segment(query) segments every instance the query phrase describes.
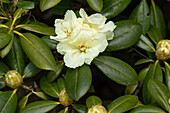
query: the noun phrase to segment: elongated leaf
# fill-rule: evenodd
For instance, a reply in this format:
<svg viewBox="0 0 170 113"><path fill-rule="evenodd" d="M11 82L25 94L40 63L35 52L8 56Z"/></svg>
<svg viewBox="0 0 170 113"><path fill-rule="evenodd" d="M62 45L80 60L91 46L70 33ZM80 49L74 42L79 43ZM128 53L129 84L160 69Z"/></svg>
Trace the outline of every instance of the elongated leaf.
<svg viewBox="0 0 170 113"><path fill-rule="evenodd" d="M47 35L56 35L55 32L54 28L52 27L45 26L36 24L23 24L19 25L15 28L22 28L26 30L31 31L42 34Z"/></svg>
<svg viewBox="0 0 170 113"><path fill-rule="evenodd" d="M159 105L167 111L170 111L170 107L168 101L170 97L170 92L166 86L161 82L157 80L151 79L150 79L148 83L148 90L149 92L152 96L158 103Z"/></svg>
<svg viewBox="0 0 170 113"><path fill-rule="evenodd" d="M58 112L59 113L70 113L68 111L68 107L66 107L66 108Z"/></svg>
<svg viewBox="0 0 170 113"><path fill-rule="evenodd" d="M46 94L51 96L54 97L58 98L59 94L59 91L57 87L57 83L56 82L50 83L47 81L46 76L43 76L40 80L40 87Z"/></svg>
<svg viewBox="0 0 170 113"><path fill-rule="evenodd" d="M40 98L46 100L50 99L49 96L48 96L44 93L40 91L36 92L33 91L33 95L34 94Z"/></svg>
<svg viewBox="0 0 170 113"><path fill-rule="evenodd" d="M138 77L138 78L140 82L144 80L147 73L150 67L148 67L143 69L139 72Z"/></svg>
<svg viewBox="0 0 170 113"><path fill-rule="evenodd" d="M20 36L23 36L19 39L21 39L21 44L24 50L24 51L28 57L34 65L41 69L50 70L54 70L55 72L55 69L56 65L55 60L52 53L45 43L39 38L36 36L30 33L26 33Z"/></svg>
<svg viewBox="0 0 170 113"><path fill-rule="evenodd" d="M23 74L23 78L29 78L34 76L38 74L41 70L34 65L30 62L25 68Z"/></svg>
<svg viewBox="0 0 170 113"><path fill-rule="evenodd" d="M115 30L114 31L115 35L113 39L113 40L110 41L108 46L107 51L111 51L120 50L127 48L133 45L137 42L140 37L142 32L141 31L141 27L138 23L128 20L124 20L126 21L121 21L116 23L117 26Z"/></svg>
<svg viewBox="0 0 170 113"><path fill-rule="evenodd" d="M151 98L151 96L148 90L147 86L150 79L154 79L158 80L162 82L163 80L163 76L160 64L158 62L160 61L156 61L149 69L144 80L143 89L142 93L143 91L143 99L146 104L152 104L150 103L154 102L153 98Z"/></svg>
<svg viewBox="0 0 170 113"><path fill-rule="evenodd" d="M151 26L149 32L148 30L148 34L152 41L156 44L161 40L163 39L163 38L160 31L159 30L159 29L154 26Z"/></svg>
<svg viewBox="0 0 170 113"><path fill-rule="evenodd" d="M166 113L166 112L159 108L154 106L146 105L145 106L141 106L136 108L129 112L130 113Z"/></svg>
<svg viewBox="0 0 170 113"><path fill-rule="evenodd" d="M159 7L160 6L157 6L154 2L154 0L151 0L152 4L150 8L151 23L151 25L155 25L161 32L162 36L166 37L165 36L165 31L166 31L164 18L161 10Z"/></svg>
<svg viewBox="0 0 170 113"><path fill-rule="evenodd" d="M131 66L124 62L116 58L105 56L100 56L96 58L95 59L93 63L108 77L112 80L120 84L127 86L131 85L135 85L139 82L138 81L137 75L135 71Z"/></svg>
<svg viewBox="0 0 170 113"><path fill-rule="evenodd" d="M90 108L93 106L97 105L98 104L102 104L102 101L99 97L95 96L91 96L87 98L86 101L86 105L89 109Z"/></svg>
<svg viewBox="0 0 170 113"><path fill-rule="evenodd" d="M35 5L34 2L28 1L20 1L17 3L17 7L27 9L33 9Z"/></svg>
<svg viewBox="0 0 170 113"><path fill-rule="evenodd" d="M128 96L123 96L118 98L111 103L111 104L107 106L108 110L108 113L122 113L127 111L133 108L138 102L138 97L136 96L130 95L126 95Z"/></svg>
<svg viewBox="0 0 170 113"><path fill-rule="evenodd" d="M65 79L61 77L57 80L57 86L59 90L60 93L65 87Z"/></svg>
<svg viewBox="0 0 170 113"><path fill-rule="evenodd" d="M72 104L73 108L79 113L87 113L87 109L88 110L86 106L85 105L77 104Z"/></svg>
<svg viewBox="0 0 170 113"><path fill-rule="evenodd" d="M48 44L48 47L52 50L56 50L56 49L58 42L55 40L50 39L50 36L45 36L41 38L46 44L47 46Z"/></svg>
<svg viewBox="0 0 170 113"><path fill-rule="evenodd" d="M17 105L17 99L16 90L12 91L14 92L10 91L7 91L0 94L0 113L15 113L15 112Z"/></svg>
<svg viewBox="0 0 170 113"><path fill-rule="evenodd" d="M14 43L8 55L7 56L7 61L8 65L10 68L11 69L18 71L22 76L26 63L26 59L23 49L22 49L19 37L16 37L15 35L14 39Z"/></svg>
<svg viewBox="0 0 170 113"><path fill-rule="evenodd" d="M40 3L40 7L41 11L44 11L58 4L61 0L41 0Z"/></svg>
<svg viewBox="0 0 170 113"><path fill-rule="evenodd" d="M0 89L4 88L5 87L5 83L4 78L3 76L0 76Z"/></svg>
<svg viewBox="0 0 170 113"><path fill-rule="evenodd" d="M170 66L167 62L163 62L165 63L165 81L168 88L170 91Z"/></svg>
<svg viewBox="0 0 170 113"><path fill-rule="evenodd" d="M48 82L52 82L58 77L62 70L64 66L64 62L63 61L59 61L57 65L56 66L56 70L54 71L49 71L47 75L47 80Z"/></svg>
<svg viewBox="0 0 170 113"><path fill-rule="evenodd" d="M0 49L4 48L11 40L11 35L4 33L0 33Z"/></svg>
<svg viewBox="0 0 170 113"><path fill-rule="evenodd" d="M101 13L108 18L114 17L121 13L130 3L132 0L104 0L104 4L103 11Z"/></svg>
<svg viewBox="0 0 170 113"><path fill-rule="evenodd" d="M138 16L137 21L137 22L141 24L142 26L142 31L144 35L149 29L150 25L150 17L148 16L149 12L149 7L147 1L148 0L141 0L141 2L139 6L138 12L137 16L138 14L137 18Z"/></svg>
<svg viewBox="0 0 170 113"><path fill-rule="evenodd" d="M91 8L98 12L102 12L101 11L103 7L103 0L87 0L87 1Z"/></svg>
<svg viewBox="0 0 170 113"><path fill-rule="evenodd" d="M0 75L5 75L8 70L9 70L8 66L4 64L4 63L0 61Z"/></svg>
<svg viewBox="0 0 170 113"><path fill-rule="evenodd" d="M127 86L125 90L125 95L129 95L133 94L136 89L137 89L138 85L137 83L137 85Z"/></svg>
<svg viewBox="0 0 170 113"><path fill-rule="evenodd" d="M144 63L153 62L155 62L151 59L142 59L138 60L135 64L135 65L139 65Z"/></svg>
<svg viewBox="0 0 170 113"><path fill-rule="evenodd" d="M69 97L75 100L79 100L89 89L91 85L92 80L92 76L90 68L86 65L82 65L84 66L74 69L69 69L66 74L66 80L65 84L66 86L66 90L68 94Z"/></svg>
<svg viewBox="0 0 170 113"><path fill-rule="evenodd" d="M56 107L59 103L54 101L38 101L31 103L26 106L22 111L21 113L45 113L51 110Z"/></svg>
<svg viewBox="0 0 170 113"><path fill-rule="evenodd" d="M141 35L140 39L137 43L136 45L140 48L149 52L154 52L155 50L154 46L150 40L144 35Z"/></svg>

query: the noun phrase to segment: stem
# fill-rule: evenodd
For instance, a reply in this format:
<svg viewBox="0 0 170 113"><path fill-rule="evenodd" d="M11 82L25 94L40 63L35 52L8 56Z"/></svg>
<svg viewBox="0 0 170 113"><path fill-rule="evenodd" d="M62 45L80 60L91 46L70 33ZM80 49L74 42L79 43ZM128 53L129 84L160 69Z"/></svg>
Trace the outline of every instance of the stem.
<svg viewBox="0 0 170 113"><path fill-rule="evenodd" d="M32 91L33 89L23 84L22 83L21 87L28 90Z"/></svg>
<svg viewBox="0 0 170 113"><path fill-rule="evenodd" d="M147 59L151 59L150 58L146 56L134 48L131 48L138 53L140 55Z"/></svg>

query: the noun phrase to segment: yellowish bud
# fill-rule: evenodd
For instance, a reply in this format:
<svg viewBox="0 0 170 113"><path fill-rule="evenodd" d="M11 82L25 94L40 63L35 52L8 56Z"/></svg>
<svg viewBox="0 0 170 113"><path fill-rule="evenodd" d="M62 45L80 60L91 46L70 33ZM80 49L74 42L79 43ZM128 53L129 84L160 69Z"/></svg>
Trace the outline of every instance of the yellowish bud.
<svg viewBox="0 0 170 113"><path fill-rule="evenodd" d="M106 107L104 107L100 104L96 105L91 107L93 108L88 109L88 113L107 113L107 110L104 108Z"/></svg>
<svg viewBox="0 0 170 113"><path fill-rule="evenodd" d="M62 105L67 106L71 105L73 102L74 101L70 98L69 98L65 89L65 88L60 92L59 96L59 100Z"/></svg>

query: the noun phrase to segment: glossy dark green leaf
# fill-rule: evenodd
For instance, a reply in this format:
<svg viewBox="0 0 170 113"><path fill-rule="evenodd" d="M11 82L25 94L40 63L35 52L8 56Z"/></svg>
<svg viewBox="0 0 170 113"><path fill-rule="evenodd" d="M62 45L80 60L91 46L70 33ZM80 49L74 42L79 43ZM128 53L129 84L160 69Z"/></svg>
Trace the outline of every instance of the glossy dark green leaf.
<svg viewBox="0 0 170 113"><path fill-rule="evenodd" d="M104 4L103 11L101 13L109 19L109 18L114 17L121 13L130 3L132 0L104 0Z"/></svg>
<svg viewBox="0 0 170 113"><path fill-rule="evenodd" d="M23 49L22 49L19 37L14 36L16 37L14 37L14 42L12 47L8 55L7 56L7 61L8 65L10 68L10 69L18 71L22 76L26 63L26 59Z"/></svg>
<svg viewBox="0 0 170 113"><path fill-rule="evenodd" d="M136 89L137 89L138 85L137 83L137 85L127 86L125 90L125 95L129 95L133 94Z"/></svg>
<svg viewBox="0 0 170 113"><path fill-rule="evenodd" d="M23 109L21 113L45 113L51 110L56 107L59 103L54 101L35 101L37 102L33 102L29 104Z"/></svg>
<svg viewBox="0 0 170 113"><path fill-rule="evenodd" d="M159 30L159 29L154 26L151 26L149 32L148 30L148 34L151 40L156 44L161 40L163 39L163 38L160 31Z"/></svg>
<svg viewBox="0 0 170 113"><path fill-rule="evenodd" d="M73 108L79 113L87 113L87 109L88 110L86 106L85 105L77 104L72 104Z"/></svg>
<svg viewBox="0 0 170 113"><path fill-rule="evenodd" d="M60 93L65 87L65 79L61 77L57 80L57 86L59 90Z"/></svg>
<svg viewBox="0 0 170 113"><path fill-rule="evenodd" d="M15 12L13 16L15 19L16 20L20 18L24 12L28 12L30 10L22 8L18 8Z"/></svg>
<svg viewBox="0 0 170 113"><path fill-rule="evenodd" d="M163 62L165 63L165 81L168 88L170 91L170 66L167 62Z"/></svg>
<svg viewBox="0 0 170 113"><path fill-rule="evenodd" d="M161 82L157 80L151 79L150 79L148 83L148 90L151 95L158 103L161 107L165 109L165 110L170 112L170 106L168 102L168 101L170 97L170 92L166 86L167 85L165 85Z"/></svg>
<svg viewBox="0 0 170 113"><path fill-rule="evenodd" d="M138 60L135 64L136 65L138 65L150 62L155 62L151 59L142 59Z"/></svg>
<svg viewBox="0 0 170 113"><path fill-rule="evenodd" d="M29 64L25 67L23 74L23 78L29 78L34 76L38 74L41 70L34 65L30 62L31 63L27 63Z"/></svg>
<svg viewBox="0 0 170 113"><path fill-rule="evenodd" d="M163 80L163 76L160 64L159 65L159 61L156 61L153 65L152 63L152 67L151 65L148 71L144 80L143 89L142 93L143 91L143 99L146 104L151 104L153 101L154 103L154 101L149 92L147 86L150 79L154 79L158 80L162 82Z"/></svg>
<svg viewBox="0 0 170 113"><path fill-rule="evenodd" d="M154 46L150 40L144 35L141 35L140 39L137 43L136 45L140 48L149 52L154 52L155 50Z"/></svg>
<svg viewBox="0 0 170 113"><path fill-rule="evenodd" d="M15 113L15 112L17 105L17 99L16 90L12 91L7 91L0 94L0 113Z"/></svg>
<svg viewBox="0 0 170 113"><path fill-rule="evenodd" d="M58 77L62 70L64 66L64 62L63 61L59 61L56 66L56 70L54 71L49 71L47 75L47 80L48 82L52 82Z"/></svg>
<svg viewBox="0 0 170 113"><path fill-rule="evenodd" d="M138 78L136 73L134 69L128 64L116 58L105 56L100 56L96 58L95 59L93 63L108 77L112 80L120 84L127 86L132 85L136 85L138 82Z"/></svg>
<svg viewBox="0 0 170 113"><path fill-rule="evenodd" d="M140 82L144 80L147 73L149 69L149 67L143 69L139 72L138 77L138 78Z"/></svg>
<svg viewBox="0 0 170 113"><path fill-rule="evenodd" d="M107 51L111 51L120 50L127 48L133 45L138 41L140 37L142 32L141 27L138 23L128 20L124 20L126 21L120 21L116 23L116 27L117 26L115 30L114 31L115 36L114 36L113 40L109 41L109 45L108 46Z"/></svg>
<svg viewBox="0 0 170 113"><path fill-rule="evenodd" d="M52 27L45 26L36 24L20 24L22 25L18 25L17 28L22 28L26 30L38 33L46 35L56 35L55 32L54 28Z"/></svg>
<svg viewBox="0 0 170 113"><path fill-rule="evenodd" d="M165 23L162 11L161 10L159 7L160 6L157 6L154 2L154 0L150 0L152 1L152 4L150 8L151 23L151 25L155 25L161 32L162 36L166 36L165 35L166 30Z"/></svg>
<svg viewBox="0 0 170 113"><path fill-rule="evenodd" d="M59 113L70 113L68 111L68 107L66 107L66 108L58 112Z"/></svg>
<svg viewBox="0 0 170 113"><path fill-rule="evenodd" d="M56 82L50 83L47 81L46 76L43 76L40 80L40 87L42 90L43 91L48 95L53 97L58 98L59 94L59 91L57 87L57 83Z"/></svg>
<svg viewBox="0 0 170 113"><path fill-rule="evenodd" d="M34 35L30 33L26 33L20 38L21 40L21 44L23 48L24 51L28 57L34 65L41 69L50 70L55 70L56 66L55 60L53 55L49 48L47 46L41 39Z"/></svg>
<svg viewBox="0 0 170 113"><path fill-rule="evenodd" d="M161 108L153 106L147 105L143 106L141 106L136 108L129 112L130 113L167 113L161 109Z"/></svg>
<svg viewBox="0 0 170 113"><path fill-rule="evenodd" d="M0 76L0 89L4 88L5 87L5 83L4 78L3 76Z"/></svg>
<svg viewBox="0 0 170 113"><path fill-rule="evenodd" d="M68 69L66 73L66 82L65 80L66 90L67 92L69 97L75 100L79 100L82 96L86 94L86 93L89 89L91 85L92 80L92 76L90 68L86 65L84 65L75 69Z"/></svg>
<svg viewBox="0 0 170 113"><path fill-rule="evenodd" d="M34 2L30 1L20 1L17 3L17 7L27 9L33 9L35 5Z"/></svg>
<svg viewBox="0 0 170 113"><path fill-rule="evenodd" d="M86 105L89 109L90 108L93 106L97 105L98 104L102 104L102 101L99 97L95 96L91 96L87 98L86 101Z"/></svg>
<svg viewBox="0 0 170 113"><path fill-rule="evenodd" d="M0 75L5 75L8 70L9 70L9 67L7 65L0 61Z"/></svg>
<svg viewBox="0 0 170 113"><path fill-rule="evenodd" d="M58 41L50 39L50 36L44 36L41 38L51 50L56 50L56 49L58 42Z"/></svg>
<svg viewBox="0 0 170 113"><path fill-rule="evenodd" d="M129 18L131 20L137 21L138 15L139 6L140 4L136 6L130 15Z"/></svg>
<svg viewBox="0 0 170 113"><path fill-rule="evenodd" d="M112 102L112 103L107 106L108 112L109 113L122 113L127 111L133 108L138 102L138 97L133 95L126 95L128 96L123 96L118 98Z"/></svg>
<svg viewBox="0 0 170 113"><path fill-rule="evenodd" d="M26 105L30 96L32 93L32 92L28 94L29 95L24 96L19 100L17 108L17 113L21 113L22 109L25 108Z"/></svg>
<svg viewBox="0 0 170 113"><path fill-rule="evenodd" d="M61 0L41 0L40 3L40 7L41 11L44 11L58 4Z"/></svg>
<svg viewBox="0 0 170 113"><path fill-rule="evenodd" d="M40 98L45 100L49 100L51 98L48 96L44 93L40 91L37 92L33 91L32 90L33 94L34 94Z"/></svg>
<svg viewBox="0 0 170 113"><path fill-rule="evenodd" d="M103 0L87 0L88 3L91 8L98 12L102 12L101 11L103 7Z"/></svg>
<svg viewBox="0 0 170 113"><path fill-rule="evenodd" d="M4 48L11 40L11 35L10 35L6 33L0 33L0 49Z"/></svg>

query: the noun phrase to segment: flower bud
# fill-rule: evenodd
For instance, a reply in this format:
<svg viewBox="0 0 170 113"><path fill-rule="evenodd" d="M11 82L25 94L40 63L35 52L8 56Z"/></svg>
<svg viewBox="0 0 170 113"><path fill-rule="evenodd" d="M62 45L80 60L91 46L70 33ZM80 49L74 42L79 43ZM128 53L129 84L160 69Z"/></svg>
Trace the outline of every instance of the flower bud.
<svg viewBox="0 0 170 113"><path fill-rule="evenodd" d="M71 105L73 102L74 101L70 98L68 96L66 92L65 88L60 92L59 96L59 100L62 105L67 106Z"/></svg>
<svg viewBox="0 0 170 113"><path fill-rule="evenodd" d="M93 107L89 109L88 112L89 113L107 113L107 110L105 109L106 108L101 105L101 104L97 104L99 105L91 106Z"/></svg>
<svg viewBox="0 0 170 113"><path fill-rule="evenodd" d="M170 58L170 40L163 40L159 41L156 48L157 48L156 52L156 56L158 60L166 60Z"/></svg>
<svg viewBox="0 0 170 113"><path fill-rule="evenodd" d="M5 75L4 79L7 86L13 88L13 89L17 89L18 87L22 85L23 81L23 79L21 75L20 76L20 72L19 74L18 72L14 70L9 70L11 71L8 71Z"/></svg>

